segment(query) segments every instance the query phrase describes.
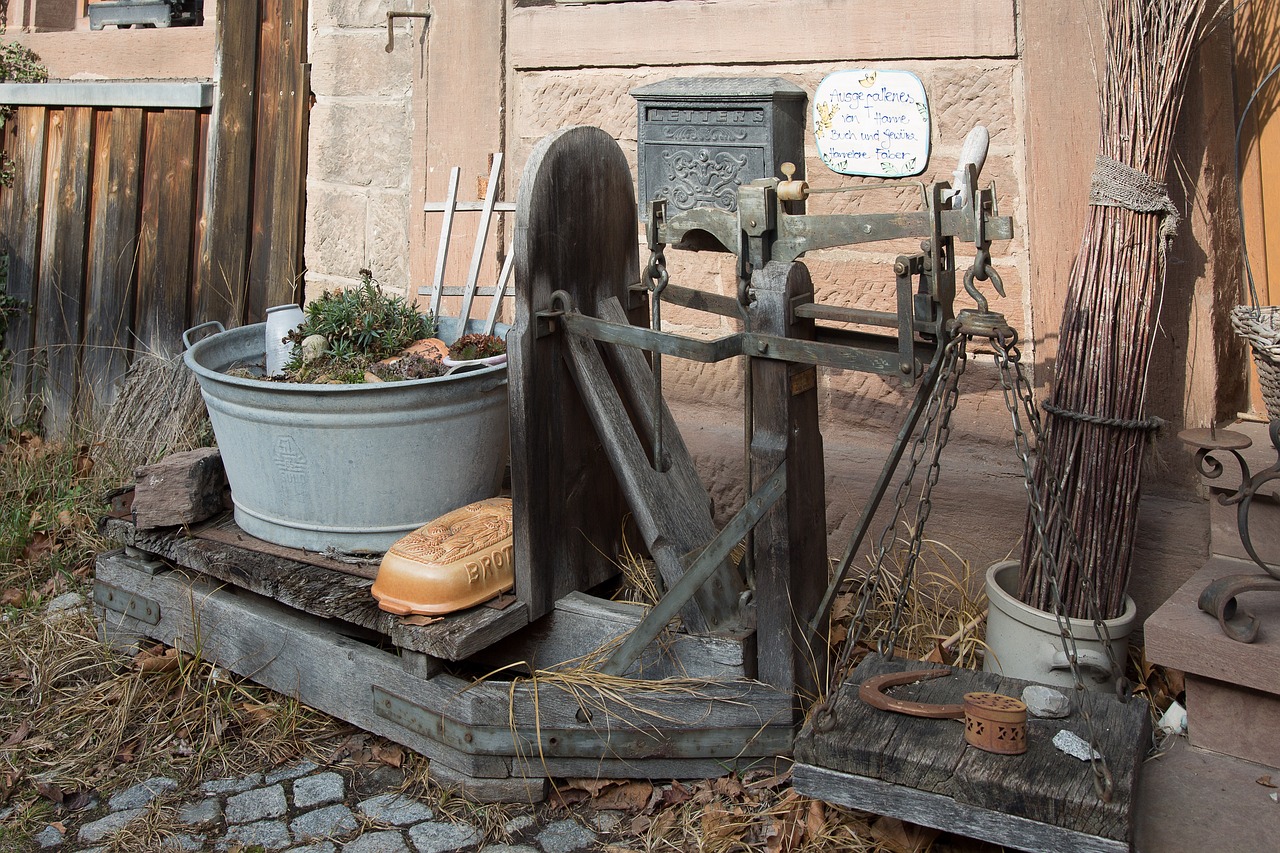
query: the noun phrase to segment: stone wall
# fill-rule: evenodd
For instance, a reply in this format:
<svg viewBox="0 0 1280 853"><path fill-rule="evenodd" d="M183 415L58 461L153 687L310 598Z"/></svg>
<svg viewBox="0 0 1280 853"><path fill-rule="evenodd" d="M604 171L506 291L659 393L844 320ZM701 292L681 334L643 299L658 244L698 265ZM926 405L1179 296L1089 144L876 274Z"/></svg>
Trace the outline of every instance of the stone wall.
<svg viewBox="0 0 1280 853"><path fill-rule="evenodd" d="M313 0L309 41L314 101L310 116L305 253L307 299L323 291L357 283L361 268L371 269L376 279L395 292L407 293L409 286L409 231L413 135L412 104L415 61L425 50L422 21L396 21L397 50L387 53L386 4L369 0Z"/></svg>

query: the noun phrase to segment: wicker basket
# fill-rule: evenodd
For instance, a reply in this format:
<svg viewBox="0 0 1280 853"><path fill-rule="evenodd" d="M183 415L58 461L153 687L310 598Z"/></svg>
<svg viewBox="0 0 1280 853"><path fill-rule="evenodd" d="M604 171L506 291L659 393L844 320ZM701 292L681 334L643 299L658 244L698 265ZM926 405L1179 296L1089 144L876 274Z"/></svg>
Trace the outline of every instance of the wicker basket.
<svg viewBox="0 0 1280 853"><path fill-rule="evenodd" d="M1280 306L1239 306L1232 310L1231 320L1235 331L1249 342L1259 377L1262 393L1268 416L1272 419L1280 418Z"/></svg>

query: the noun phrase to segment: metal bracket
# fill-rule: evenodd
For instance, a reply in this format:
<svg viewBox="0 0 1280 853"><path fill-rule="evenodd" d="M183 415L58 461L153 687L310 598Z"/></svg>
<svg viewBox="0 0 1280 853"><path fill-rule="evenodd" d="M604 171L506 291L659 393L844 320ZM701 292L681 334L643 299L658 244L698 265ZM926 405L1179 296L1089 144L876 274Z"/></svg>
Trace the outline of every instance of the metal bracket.
<svg viewBox="0 0 1280 853"><path fill-rule="evenodd" d="M394 51L394 31L393 26L395 18L415 18L424 19L429 22L431 17L431 12L391 11L387 11L387 21L388 41L384 52L391 53Z"/></svg>
<svg viewBox="0 0 1280 853"><path fill-rule="evenodd" d="M94 602L102 607L151 625L157 625L162 614L158 603L135 593L128 592L99 580L95 582L93 593Z"/></svg>

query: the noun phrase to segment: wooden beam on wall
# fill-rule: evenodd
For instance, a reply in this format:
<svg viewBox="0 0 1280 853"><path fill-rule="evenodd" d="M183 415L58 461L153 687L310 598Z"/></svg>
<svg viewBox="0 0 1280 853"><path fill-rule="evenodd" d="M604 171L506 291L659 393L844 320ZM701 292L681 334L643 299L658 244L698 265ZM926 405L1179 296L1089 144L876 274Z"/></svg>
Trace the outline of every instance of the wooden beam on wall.
<svg viewBox="0 0 1280 853"><path fill-rule="evenodd" d="M909 58L1016 57L1017 35L1013 0L965 0L945 7L933 0L900 0L894 3L866 0L671 0L657 3L520 6L512 9L507 47L512 68L557 68L723 64L762 64L803 60L810 62Z"/></svg>

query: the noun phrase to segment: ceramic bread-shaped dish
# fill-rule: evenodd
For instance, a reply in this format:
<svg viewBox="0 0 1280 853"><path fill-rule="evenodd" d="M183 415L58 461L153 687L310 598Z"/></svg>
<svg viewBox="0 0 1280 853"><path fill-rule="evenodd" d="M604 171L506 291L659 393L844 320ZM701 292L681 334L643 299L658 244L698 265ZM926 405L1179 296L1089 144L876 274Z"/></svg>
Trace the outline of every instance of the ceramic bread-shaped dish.
<svg viewBox="0 0 1280 853"><path fill-rule="evenodd" d="M400 615L441 615L472 607L511 589L514 584L512 522L512 507L510 498L492 498L473 503L447 513L401 538L386 552L371 590L381 609Z"/></svg>

